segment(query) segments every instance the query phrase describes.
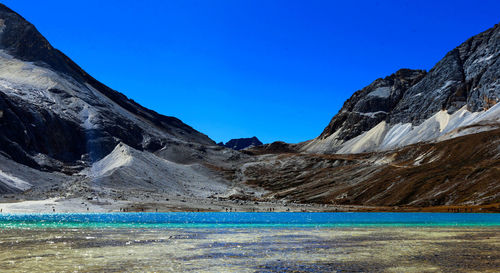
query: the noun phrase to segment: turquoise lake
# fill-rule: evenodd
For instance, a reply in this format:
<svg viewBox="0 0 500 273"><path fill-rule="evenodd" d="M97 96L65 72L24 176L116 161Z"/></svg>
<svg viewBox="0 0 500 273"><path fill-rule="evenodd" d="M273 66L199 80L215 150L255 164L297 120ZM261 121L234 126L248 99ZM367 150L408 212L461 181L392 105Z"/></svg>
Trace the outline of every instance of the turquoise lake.
<svg viewBox="0 0 500 273"><path fill-rule="evenodd" d="M202 213L184 212L170 212L168 213L83 213L39 214L0 214L0 228L197 228L262 228L273 227L292 228L347 227L417 227L434 226L438 227L467 226L500 226L500 214L454 213L300 213L296 212L290 213L271 213L233 212L226 213L222 212L206 212Z"/></svg>

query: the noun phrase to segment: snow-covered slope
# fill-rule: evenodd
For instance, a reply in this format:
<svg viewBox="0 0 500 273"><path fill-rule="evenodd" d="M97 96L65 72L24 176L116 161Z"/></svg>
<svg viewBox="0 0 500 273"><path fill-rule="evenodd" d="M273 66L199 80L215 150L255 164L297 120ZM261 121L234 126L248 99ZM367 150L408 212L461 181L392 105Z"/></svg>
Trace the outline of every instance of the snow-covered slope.
<svg viewBox="0 0 500 273"><path fill-rule="evenodd" d="M448 54L429 71L402 69L387 77L375 80L372 84L354 93L320 135L315 139L301 143L276 145L280 149L270 149L271 144L251 150L259 156L259 160L242 165L238 171L240 181L261 187L272 192L274 198L280 198L307 203L374 205L387 206L420 206L494 204L500 202L500 168L500 78L500 24L492 28L471 38Z"/></svg>

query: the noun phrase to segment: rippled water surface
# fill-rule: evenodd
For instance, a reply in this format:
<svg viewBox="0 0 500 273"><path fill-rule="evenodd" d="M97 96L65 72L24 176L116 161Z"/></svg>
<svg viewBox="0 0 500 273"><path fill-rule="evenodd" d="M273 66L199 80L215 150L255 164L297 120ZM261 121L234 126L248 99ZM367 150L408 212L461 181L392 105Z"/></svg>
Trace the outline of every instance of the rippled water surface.
<svg viewBox="0 0 500 273"><path fill-rule="evenodd" d="M342 213L325 214L321 213L252 213L133 213L127 214L102 214L0 215L0 272L96 272L298 272L497 272L500 267L500 223L498 214L446 214Z"/></svg>

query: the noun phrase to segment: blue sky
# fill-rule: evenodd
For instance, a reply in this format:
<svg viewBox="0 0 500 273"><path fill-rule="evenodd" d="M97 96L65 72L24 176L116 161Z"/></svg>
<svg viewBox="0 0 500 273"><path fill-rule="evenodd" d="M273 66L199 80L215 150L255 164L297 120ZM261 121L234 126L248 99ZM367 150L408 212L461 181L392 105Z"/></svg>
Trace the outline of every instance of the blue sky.
<svg viewBox="0 0 500 273"><path fill-rule="evenodd" d="M449 51L470 37L500 22L500 1L282 1L263 0L247 1L240 0L172 1L104 1L100 0L72 1L47 0L39 1L8 0L2 2L32 22L53 45L65 53L94 77L145 106L165 115L175 116L218 142L235 138L256 136L266 143L278 140L298 142L317 137L351 94L378 78L386 76L401 68L429 69Z"/></svg>

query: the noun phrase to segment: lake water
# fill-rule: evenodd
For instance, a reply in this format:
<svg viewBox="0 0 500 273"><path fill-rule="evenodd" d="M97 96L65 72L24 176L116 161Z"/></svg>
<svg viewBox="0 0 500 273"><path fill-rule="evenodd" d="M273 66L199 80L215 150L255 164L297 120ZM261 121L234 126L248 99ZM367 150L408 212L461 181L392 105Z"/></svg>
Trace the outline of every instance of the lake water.
<svg viewBox="0 0 500 273"><path fill-rule="evenodd" d="M0 214L0 228L144 228L263 228L267 227L288 228L351 227L359 227L426 226L500 226L500 214L456 213L301 213L295 212L285 213L219 212L196 213L190 212L172 212L170 213L83 213L39 214Z"/></svg>
<svg viewBox="0 0 500 273"><path fill-rule="evenodd" d="M0 272L241 272L497 272L500 267L500 214L421 213L108 213L104 214L0 214Z"/></svg>

